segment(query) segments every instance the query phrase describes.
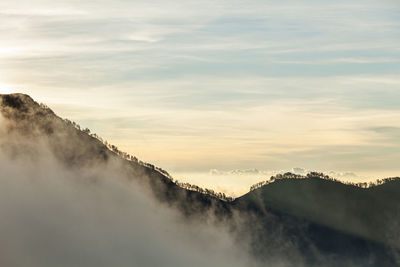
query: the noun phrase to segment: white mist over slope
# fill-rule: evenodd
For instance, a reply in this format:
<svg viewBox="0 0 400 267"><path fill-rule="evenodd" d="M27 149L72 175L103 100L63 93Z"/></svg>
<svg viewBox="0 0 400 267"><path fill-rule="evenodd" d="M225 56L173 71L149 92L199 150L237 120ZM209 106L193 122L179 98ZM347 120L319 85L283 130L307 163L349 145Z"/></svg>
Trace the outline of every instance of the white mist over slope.
<svg viewBox="0 0 400 267"><path fill-rule="evenodd" d="M158 203L146 194L145 190L134 182L128 181L117 164L110 162L105 166L96 166L90 169L70 170L55 160L44 140L34 143L21 137L15 138L1 128L0 136L0 266L86 266L140 266L253 266L252 260L246 252L245 245L237 246L225 227L208 224L203 224L185 220L177 211ZM16 145L24 150L9 149L10 144ZM4 119L0 119L1 126L5 124Z"/></svg>
<svg viewBox="0 0 400 267"><path fill-rule="evenodd" d="M334 182L323 181L324 186L330 184L329 188L315 185L315 179L308 179L312 184L298 191L279 183L266 188L270 193L257 190L238 200L227 204L200 194L174 188L175 184L166 179L172 186L166 186L160 182L164 178L152 168L126 161L107 149L103 144L72 123L58 117L44 105L39 105L26 95L2 96L1 114L7 119L0 119L0 266L140 266L301 266L397 266L392 254L397 257L397 238L390 237L389 247L377 244L374 239L386 243L386 234L393 235L381 226L376 229L376 225L385 225L384 219L377 220L374 225L361 223L365 221L376 221L369 214L381 216L382 211L387 210L390 214L397 214L397 209L385 209L386 204L399 202L398 198L381 196L384 202L374 211L366 195L350 192L353 197L332 187ZM215 169L211 173L215 175L246 174L265 174L258 169L238 170L225 172ZM288 206L302 213L285 216L280 216ZM350 202L358 204L360 208L354 207L347 212ZM359 210L366 211L361 218L354 216ZM292 171L304 173L305 169L297 168ZM271 195L273 202L263 203ZM388 224L390 228L397 229L397 224ZM365 226L367 231L359 231L359 226ZM357 227L336 227L343 224ZM397 221L395 217L389 216L389 221ZM363 203L357 203L359 199L364 199ZM356 237L345 234L356 233ZM316 197L303 198L299 195ZM278 209L276 213L269 210Z"/></svg>

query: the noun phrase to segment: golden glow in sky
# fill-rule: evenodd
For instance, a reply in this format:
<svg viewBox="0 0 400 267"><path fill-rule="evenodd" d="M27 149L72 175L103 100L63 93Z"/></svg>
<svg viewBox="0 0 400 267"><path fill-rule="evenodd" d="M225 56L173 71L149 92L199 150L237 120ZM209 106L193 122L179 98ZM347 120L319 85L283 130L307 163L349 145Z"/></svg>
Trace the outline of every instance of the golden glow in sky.
<svg viewBox="0 0 400 267"><path fill-rule="evenodd" d="M0 8L0 93L23 92L51 107L60 116L73 120L97 133L122 150L161 167L177 177L199 177L193 183L209 186L242 172L233 170L259 169L257 173L235 177L236 191L242 184L247 188L254 181L263 179L271 173L298 167L311 170L345 173L344 179L380 178L400 174L400 22L398 1L350 0L329 1L297 0L279 1L265 0L230 1L224 0L207 1L187 0L161 1L118 1L104 0L82 1L60 0L37 0L23 1L1 0ZM206 179L213 168L222 174ZM348 174L354 172L363 176L354 177Z"/></svg>

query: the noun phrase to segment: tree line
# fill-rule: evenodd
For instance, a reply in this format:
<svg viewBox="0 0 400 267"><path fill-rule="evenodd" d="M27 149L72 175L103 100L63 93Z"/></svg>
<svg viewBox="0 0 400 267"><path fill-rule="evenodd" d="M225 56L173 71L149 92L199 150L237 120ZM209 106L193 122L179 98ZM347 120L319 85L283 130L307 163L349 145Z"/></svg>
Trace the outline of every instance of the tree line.
<svg viewBox="0 0 400 267"><path fill-rule="evenodd" d="M160 173L170 180L178 186L187 190L194 191L203 194L212 196L217 198L221 200L229 202L234 200L234 198L226 195L226 194L221 192L217 192L211 189L203 188L196 185L193 185L189 183L183 183L176 180L165 170L152 164L140 160L135 156L129 154L129 153L119 150L117 146L111 144L95 133L91 133L90 129L86 128L81 128L81 126L75 122L67 119L63 119L66 123L72 126L76 129L98 140L111 151L126 160L134 162L138 164L149 168Z"/></svg>
<svg viewBox="0 0 400 267"><path fill-rule="evenodd" d="M341 181L337 179L324 174L325 173L319 172L311 172L304 176L305 175L300 175L289 172L287 172L283 174L278 174L274 176L271 176L270 179L263 181L260 182L255 184L250 187L250 191L253 191L277 180L286 179L298 179L317 178L331 181L338 182L343 184L350 185L362 188L370 188L376 186L381 185L388 182L396 180L400 180L400 177L393 177L381 179L377 179L376 181L366 182L357 182L359 183Z"/></svg>

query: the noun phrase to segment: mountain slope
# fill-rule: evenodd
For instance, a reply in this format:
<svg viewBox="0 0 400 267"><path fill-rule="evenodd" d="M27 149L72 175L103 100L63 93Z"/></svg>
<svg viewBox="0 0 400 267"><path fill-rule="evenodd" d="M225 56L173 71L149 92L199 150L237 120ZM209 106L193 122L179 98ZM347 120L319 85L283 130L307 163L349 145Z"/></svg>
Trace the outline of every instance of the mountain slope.
<svg viewBox="0 0 400 267"><path fill-rule="evenodd" d="M149 190L158 201L166 205L175 207L187 217L196 220L208 220L210 214L220 223L228 224L238 241L249 240L253 254L264 263L283 255L291 262L301 266L302 261L306 266L396 266L400 264L399 253L399 233L400 195L400 182L396 180L371 188L361 188L315 177L300 179L281 179L250 192L232 202L223 201L213 196L181 188L166 175L150 165L146 165L134 160L127 160L84 130L80 130L71 122L60 118L45 106L37 103L27 95L19 94L0 95L0 110L7 140L0 148L11 157L37 157L36 144L44 143L56 160L65 166L78 172L88 167L96 167L112 163L117 165L127 176Z"/></svg>
<svg viewBox="0 0 400 267"><path fill-rule="evenodd" d="M306 251L306 255L312 254L313 248L308 245L312 244L325 253L334 257L343 257L353 260L358 259L357 266L375 266L376 262L381 266L396 266L398 262L400 240L398 235L400 215L400 180L396 180L371 188L362 188L316 177L298 179L281 179L250 192L235 200L232 204L236 209L250 211L256 214L258 218L265 218L273 214L277 215L286 226L286 231L294 235L299 245ZM262 228L268 228L267 222ZM376 261L370 259L372 254ZM313 261L314 255L309 260Z"/></svg>
<svg viewBox="0 0 400 267"><path fill-rule="evenodd" d="M233 204L240 207L249 206L258 209L269 209L292 215L301 218L353 235L380 242L384 242L386 239L384 230L388 228L388 223L400 218L396 217L400 210L400 180L396 180L377 186L369 188L362 188L316 177L311 177L302 179L282 179L251 192L235 200Z"/></svg>
<svg viewBox="0 0 400 267"><path fill-rule="evenodd" d="M55 115L53 111L46 107L35 102L32 98L27 95L21 94L13 94L9 95L0 95L0 111L4 118L11 122L7 124L7 130L9 135L22 137L14 142L9 142L2 149L8 152L10 155L30 151L34 154L34 151L29 149L31 143L45 142L59 162L70 168L78 169L88 167L104 164L110 161L121 165L121 169L127 171L128 175L145 186L150 188L156 198L165 203L171 205L175 205L183 212L187 215L197 215L198 213L207 212L210 207L217 207L216 212L225 212L225 207L224 202L214 197L196 192L183 189L178 186L165 175L160 172L155 170L154 167L146 166L135 161L129 161L121 157L109 149L101 142L87 133L76 128L74 124ZM21 140L26 140L25 144L21 144ZM181 202L181 198L185 200Z"/></svg>

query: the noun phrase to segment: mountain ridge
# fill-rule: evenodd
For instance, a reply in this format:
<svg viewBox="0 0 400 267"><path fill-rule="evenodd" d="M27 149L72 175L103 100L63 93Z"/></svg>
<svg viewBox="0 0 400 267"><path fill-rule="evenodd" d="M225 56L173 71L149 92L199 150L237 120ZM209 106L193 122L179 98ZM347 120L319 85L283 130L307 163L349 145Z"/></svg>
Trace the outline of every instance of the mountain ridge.
<svg viewBox="0 0 400 267"><path fill-rule="evenodd" d="M14 93L10 94L0 94L0 98L2 99L2 106L8 106L16 109L20 111L26 112L30 109L35 110L41 115L47 113L52 115L65 122L67 122L75 127L79 131L86 134L91 137L95 138L108 148L109 151L112 152L126 160L135 162L145 167L147 167L156 171L172 181L175 181L173 177L166 171L150 163L144 162L129 154L120 150L115 146L109 143L98 135L94 133L91 133L90 129L86 128L81 128L81 126L72 121L58 117L48 106L42 103L38 103L29 96L29 95L21 93ZM255 189L257 189L261 186L265 186L280 179L300 179L315 178L317 177L321 179L334 181L346 185L354 186L362 188L368 188L374 186L380 186L391 180L400 179L399 177L390 177L368 182L370 183L353 183L339 180L317 172L311 172L306 175L299 175L289 172L273 176L268 180L257 183L251 186L249 192L245 193L237 198L240 198L250 193ZM199 190L205 192L199 192L202 193L217 197L219 196L217 195L206 193L214 191L210 189L204 189L188 183L175 183L181 187L193 191ZM234 201L234 198L224 197L221 200L230 201Z"/></svg>
<svg viewBox="0 0 400 267"><path fill-rule="evenodd" d="M7 134L17 136L17 141L10 140L2 149L11 155L22 153L35 155L33 150L27 149L21 141L26 138L31 142L38 142L43 139L47 142L55 158L67 167L78 171L86 166L99 166L108 162L117 162L128 175L150 190L155 198L162 203L175 207L188 217L196 220L205 218L211 212L220 222L234 222L239 216L241 223L231 224L232 231L236 233L239 239L249 235L255 254L262 258L268 258L274 250L281 251L280 244L275 242L282 239L294 244L303 253L308 266L321 266L319 254L335 258L335 263L331 265L323 263L327 266L337 266L338 261L345 265L356 260L358 266L395 266L400 262L398 257L400 249L396 239L393 243L389 236L398 228L396 223L400 219L396 217L400 208L400 183L397 178L372 187L364 188L320 177L315 173L305 179L289 174L295 178L276 179L272 182L255 189L231 201L224 201L212 194L205 194L198 189L194 191L180 186L164 173L152 165L145 166L136 160L128 160L112 146L108 147L100 140L70 121L59 117L45 105L36 103L30 96L22 94L0 95L1 101L0 112L7 121ZM369 257L375 258L372 262Z"/></svg>

